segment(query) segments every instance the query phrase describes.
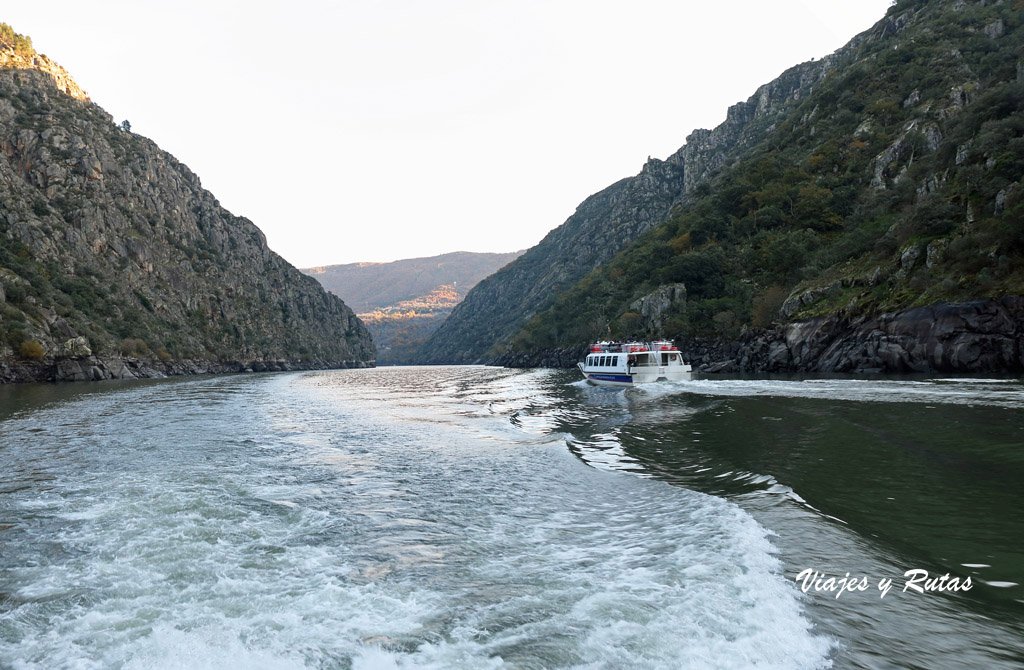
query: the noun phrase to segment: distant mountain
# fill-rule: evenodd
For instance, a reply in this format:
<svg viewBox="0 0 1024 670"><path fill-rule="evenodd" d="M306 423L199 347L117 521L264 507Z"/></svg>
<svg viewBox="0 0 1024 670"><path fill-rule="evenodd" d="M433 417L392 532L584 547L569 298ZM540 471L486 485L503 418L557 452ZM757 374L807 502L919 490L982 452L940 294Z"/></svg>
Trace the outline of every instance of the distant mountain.
<svg viewBox="0 0 1024 670"><path fill-rule="evenodd" d="M131 133L128 125L117 126L56 63L35 51L29 39L0 23L0 381L102 379L195 371L372 365L376 353L369 334L350 308L267 248L265 238L256 225L225 210L186 166L145 138Z"/></svg>
<svg viewBox="0 0 1024 670"><path fill-rule="evenodd" d="M384 364L413 362L418 359L418 346L438 328L469 291L480 281L515 259L524 252L486 253L455 252L433 257L406 259L388 263L359 263L308 268L301 270L320 281L323 286L343 299L355 309L372 334L377 345L379 362Z"/></svg>
<svg viewBox="0 0 1024 670"><path fill-rule="evenodd" d="M726 370L1020 370L1024 362L1024 295L1024 45L1020 0L969 2L965 0L899 0L876 25L827 58L795 66L729 110L725 122L713 130L695 130L678 152L665 161L651 160L637 176L620 181L585 201L573 216L515 262L478 285L420 350L426 362L494 361L512 365L563 364L574 359L576 348L594 338L666 336L687 341L702 337Z"/></svg>
<svg viewBox="0 0 1024 670"><path fill-rule="evenodd" d="M305 274L315 277L325 288L341 298L357 312L365 312L426 296L443 285L452 285L461 298L481 280L517 258L523 251L507 253L454 252L432 257L406 259L385 263L358 263L322 266L302 269Z"/></svg>

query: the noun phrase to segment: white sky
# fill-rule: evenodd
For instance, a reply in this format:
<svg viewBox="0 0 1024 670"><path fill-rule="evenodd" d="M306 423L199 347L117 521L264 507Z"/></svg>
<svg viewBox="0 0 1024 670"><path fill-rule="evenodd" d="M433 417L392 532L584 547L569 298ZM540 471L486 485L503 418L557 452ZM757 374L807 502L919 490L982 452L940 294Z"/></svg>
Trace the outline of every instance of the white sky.
<svg viewBox="0 0 1024 670"><path fill-rule="evenodd" d="M648 156L667 158L694 128L712 128L724 120L727 109L794 64L829 54L883 16L891 0L738 0L700 3L687 0L431 0L240 2L221 0L156 2L49 0L12 3L0 10L0 19L33 39L34 47L64 65L97 104L186 163L229 211L251 218L266 234L271 248L299 267L361 261L387 261L459 250L500 252L530 247L569 216L583 199L620 179L638 173Z"/></svg>

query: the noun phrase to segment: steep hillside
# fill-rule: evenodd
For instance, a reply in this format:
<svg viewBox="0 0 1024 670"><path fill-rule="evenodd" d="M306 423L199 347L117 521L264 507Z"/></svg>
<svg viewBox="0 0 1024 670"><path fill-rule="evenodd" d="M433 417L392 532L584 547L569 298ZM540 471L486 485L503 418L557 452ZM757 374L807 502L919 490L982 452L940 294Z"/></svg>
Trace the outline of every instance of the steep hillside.
<svg viewBox="0 0 1024 670"><path fill-rule="evenodd" d="M520 256L523 251L505 253L488 253L456 252L430 257L407 259L386 263L359 263L324 266L302 269L304 273L314 277L327 289L340 297L357 312L367 312L379 308L387 308L403 301L415 300L429 295L441 286L453 285L460 299L481 280Z"/></svg>
<svg viewBox="0 0 1024 670"><path fill-rule="evenodd" d="M501 270L480 282L420 349L419 361L429 363L463 363L480 361L499 342L513 334L524 320L546 305L550 296L571 286L583 276L609 259L641 232L666 215L678 191L671 186L680 180L681 171L678 166L653 160L638 177L622 181L587 199L567 222L547 235L540 243Z"/></svg>
<svg viewBox="0 0 1024 670"><path fill-rule="evenodd" d="M725 348L733 369L971 369L980 360L991 370L1019 366L1024 313L1010 296L1024 294L1024 232L1019 182L1024 166L1024 66L1022 62L1021 2L904 1L893 6L884 20L829 58L795 67L732 110L726 123L713 131L696 131L673 161L694 151L699 158L683 162L674 205L619 255L565 291L551 291L533 316L485 333L473 351L505 352L503 362L524 361L598 337L663 336L749 342L750 351ZM476 302L472 292L434 339L474 332L458 312ZM991 343L954 347L964 354L950 355L953 334L981 334ZM506 301L538 305L527 291L507 296ZM581 237L572 242L590 257ZM946 315L929 322L924 313ZM898 351L886 360L877 352ZM926 305L946 305L923 313ZM997 354L981 355L987 345Z"/></svg>
<svg viewBox="0 0 1024 670"><path fill-rule="evenodd" d="M260 368L372 365L374 350L370 336L349 308L267 248L264 236L251 222L225 211L190 170L148 140L114 124L108 114L92 103L62 68L33 50L31 42L4 25L0 31L0 341L1 379L137 377L157 371L203 370L250 366Z"/></svg>
<svg viewBox="0 0 1024 670"><path fill-rule="evenodd" d="M492 359L530 318L550 306L554 297L567 290L631 244L639 235L663 222L679 205L691 202L697 189L712 175L763 139L765 133L783 120L795 104L804 99L842 60L849 47L824 59L794 67L774 81L759 88L751 98L730 108L725 121L713 130L695 129L680 149L666 160L650 159L636 176L623 179L585 200L569 218L516 261L477 286L421 350L424 362L471 362ZM598 313L594 319L607 319Z"/></svg>

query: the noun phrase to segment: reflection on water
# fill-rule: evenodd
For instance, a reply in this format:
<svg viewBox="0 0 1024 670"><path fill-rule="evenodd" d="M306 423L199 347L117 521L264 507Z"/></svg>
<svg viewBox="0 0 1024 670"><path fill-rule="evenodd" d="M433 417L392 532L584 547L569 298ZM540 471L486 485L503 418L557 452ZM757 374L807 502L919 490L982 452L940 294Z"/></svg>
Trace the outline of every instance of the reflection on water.
<svg viewBox="0 0 1024 670"><path fill-rule="evenodd" d="M841 640L846 650L835 658L838 667L989 667L998 662L1021 663L1024 633L1024 505L1019 482L1024 481L1024 386L1017 380L946 379L902 381L874 380L710 380L642 387L619 392L618 398L567 378L595 417L591 422L575 420L560 428L574 434L569 446L584 460L614 470L621 453L623 468L736 501L775 533L790 576L807 567L840 578L848 574L872 576L871 593L851 595L810 594L809 607L821 626ZM965 593L920 595L910 592L878 598L877 579L892 576L902 588L904 571L924 568L933 576L971 577L974 588Z"/></svg>
<svg viewBox="0 0 1024 670"><path fill-rule="evenodd" d="M1024 502L1016 486L1024 477L1024 422L1019 411L1024 408L1024 386L1011 380L943 380L909 382L813 380L791 382L713 381L629 390L614 398L596 396L591 388L579 387L580 393L600 417L594 424L619 421L614 433L602 430L574 443L585 460L599 458L587 452L624 453L628 470L643 462L645 471L722 496L760 491L782 493L869 536L876 536L953 570L984 557L990 570L996 564L1008 581L1024 582L1024 561L1018 539L1024 538ZM970 389L980 390L969 402L965 397ZM902 403L893 399L909 387Z"/></svg>

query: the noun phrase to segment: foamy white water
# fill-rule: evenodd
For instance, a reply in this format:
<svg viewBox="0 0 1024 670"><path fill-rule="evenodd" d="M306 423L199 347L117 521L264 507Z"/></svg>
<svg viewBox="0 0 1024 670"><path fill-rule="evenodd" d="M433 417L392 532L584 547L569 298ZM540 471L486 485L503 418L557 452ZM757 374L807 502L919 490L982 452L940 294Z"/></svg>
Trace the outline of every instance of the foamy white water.
<svg viewBox="0 0 1024 670"><path fill-rule="evenodd" d="M589 466L571 453L546 406L563 401L546 394L545 374L479 368L413 368L236 377L117 386L19 412L0 423L0 660L12 668L828 668L834 641L809 623L797 587L784 576L769 533L747 513L723 499L626 473Z"/></svg>
<svg viewBox="0 0 1024 670"><path fill-rule="evenodd" d="M1008 379L949 378L918 380L890 379L816 379L796 380L696 379L691 381L638 386L629 392L658 396L685 393L729 397L776 397L822 399L865 402L896 402L994 406L1010 408L1024 408L1024 387L1019 380Z"/></svg>

